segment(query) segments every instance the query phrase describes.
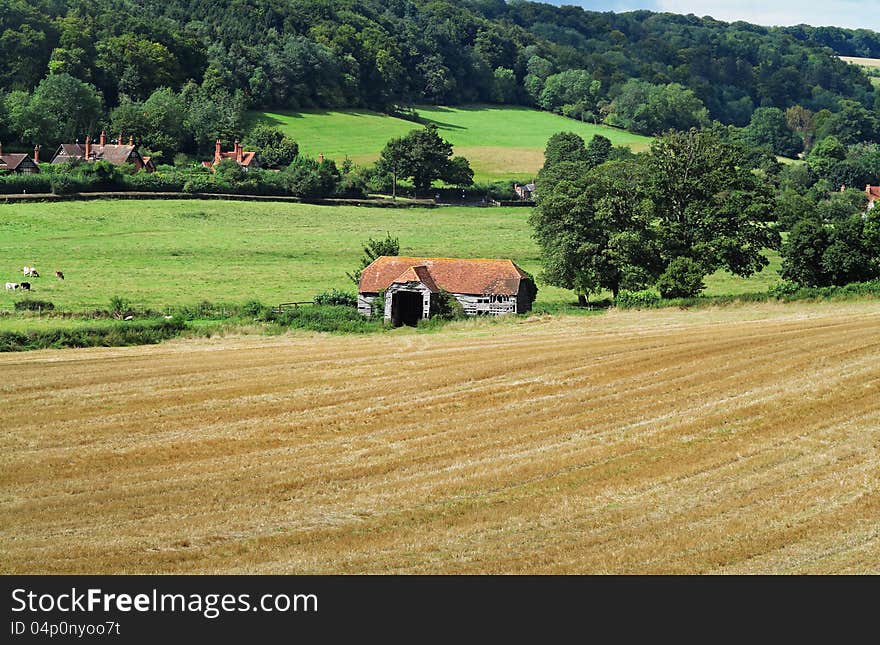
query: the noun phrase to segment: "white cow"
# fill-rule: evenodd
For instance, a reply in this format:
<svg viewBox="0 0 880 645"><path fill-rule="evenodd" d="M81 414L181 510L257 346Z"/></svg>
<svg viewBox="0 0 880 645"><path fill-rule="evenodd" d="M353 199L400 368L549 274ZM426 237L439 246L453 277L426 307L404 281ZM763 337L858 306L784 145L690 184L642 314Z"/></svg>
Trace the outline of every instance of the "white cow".
<svg viewBox="0 0 880 645"><path fill-rule="evenodd" d="M40 277L36 267L32 267L24 266L23 269L23 275L26 277Z"/></svg>
<svg viewBox="0 0 880 645"><path fill-rule="evenodd" d="M17 283L9 282L7 282L5 286L6 290L16 290L21 286Z"/></svg>

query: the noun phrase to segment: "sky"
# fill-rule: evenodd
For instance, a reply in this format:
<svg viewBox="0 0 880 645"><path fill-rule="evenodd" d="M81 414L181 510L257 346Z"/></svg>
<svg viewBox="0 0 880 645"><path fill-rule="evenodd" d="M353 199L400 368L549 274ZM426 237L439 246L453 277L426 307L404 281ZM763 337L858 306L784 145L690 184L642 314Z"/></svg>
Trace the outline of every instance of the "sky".
<svg viewBox="0 0 880 645"><path fill-rule="evenodd" d="M784 25L807 24L817 26L835 26L853 28L865 28L880 32L880 0L538 0L558 5L577 5L589 10L618 12L638 9L685 14L692 13L699 16L711 16L719 20L730 22L740 20L761 25Z"/></svg>

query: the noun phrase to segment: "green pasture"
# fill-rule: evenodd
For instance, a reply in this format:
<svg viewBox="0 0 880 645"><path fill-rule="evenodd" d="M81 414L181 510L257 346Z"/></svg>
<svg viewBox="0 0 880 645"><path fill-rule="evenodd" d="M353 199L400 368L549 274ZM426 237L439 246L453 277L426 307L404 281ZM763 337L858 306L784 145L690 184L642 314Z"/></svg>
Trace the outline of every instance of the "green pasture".
<svg viewBox="0 0 880 645"><path fill-rule="evenodd" d="M548 138L557 132L570 131L578 133L587 141L595 134L601 134L609 138L614 144L628 146L637 151L647 149L649 138L605 126L589 124L550 113L522 107L474 105L462 107L423 106L416 108L423 121L435 123L444 138L454 145L455 154L464 156L470 160L477 182L505 179L531 180L543 163L543 152ZM364 164L374 161L388 140L420 127L419 123L364 110L253 113L250 118L277 126L297 141L303 153L312 156L320 154L340 161L347 156L357 163Z"/></svg>
<svg viewBox="0 0 880 645"><path fill-rule="evenodd" d="M240 303L255 299L271 306L282 302L311 300L315 294L333 288L356 291L344 273L357 268L364 239L389 233L400 238L402 254L418 256L479 257L509 258L538 277L542 266L527 221L530 209L446 207L434 209L389 209L223 201L162 201L104 200L100 201L0 205L0 282L22 281L21 266L35 265L42 277L28 280L34 285L31 293L0 291L0 311L11 311L15 301L25 297L51 301L58 308L76 312L108 308L112 296L124 297L137 307L157 309L203 302ZM772 267L747 281L721 272L708 278L708 295L760 292L778 280L779 256L772 254ZM545 285L539 280L538 306L558 306L575 300L571 292ZM23 316L0 316L0 329L21 328ZM64 271L66 280L58 280L52 275L55 269Z"/></svg>

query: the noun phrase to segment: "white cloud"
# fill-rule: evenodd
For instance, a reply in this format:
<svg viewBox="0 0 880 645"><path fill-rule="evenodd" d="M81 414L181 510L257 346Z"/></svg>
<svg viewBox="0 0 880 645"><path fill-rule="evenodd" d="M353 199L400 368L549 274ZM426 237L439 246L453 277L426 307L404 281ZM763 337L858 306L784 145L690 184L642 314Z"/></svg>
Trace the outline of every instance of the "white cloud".
<svg viewBox="0 0 880 645"><path fill-rule="evenodd" d="M873 0L681 0L649 0L645 5L657 4L658 10L682 14L692 13L699 16L711 16L719 20L731 22L739 20L762 25L793 25L802 23L817 26L834 26L854 28L865 28L880 32L880 3Z"/></svg>

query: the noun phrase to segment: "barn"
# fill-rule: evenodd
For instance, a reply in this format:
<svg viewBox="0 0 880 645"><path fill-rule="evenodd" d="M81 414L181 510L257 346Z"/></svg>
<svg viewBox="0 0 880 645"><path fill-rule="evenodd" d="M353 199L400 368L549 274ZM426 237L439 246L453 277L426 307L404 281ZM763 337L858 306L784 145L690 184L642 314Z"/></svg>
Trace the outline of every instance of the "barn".
<svg viewBox="0 0 880 645"><path fill-rule="evenodd" d="M358 308L360 313L368 318L372 315L376 298L384 297L384 318L396 325L415 325L419 319L429 318L437 309L441 292L447 292L459 301L467 315L495 315L530 312L537 291L533 278L509 259L470 259L381 256L362 271L358 289Z"/></svg>

